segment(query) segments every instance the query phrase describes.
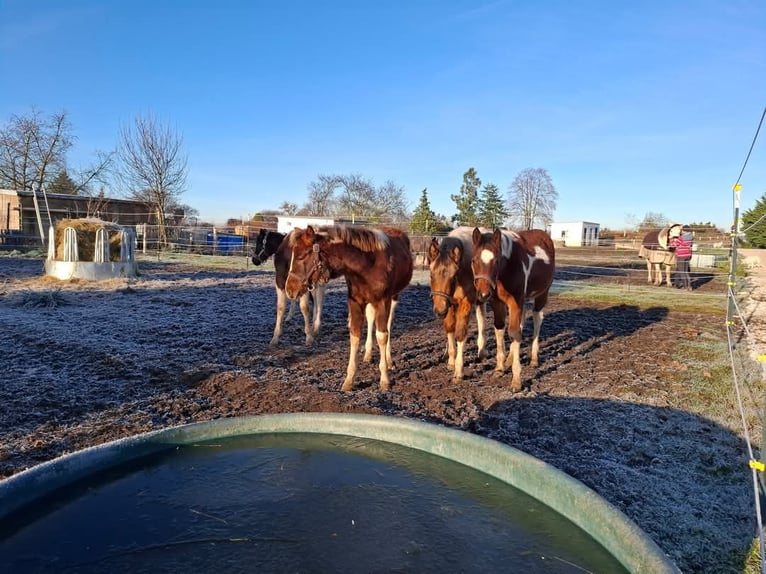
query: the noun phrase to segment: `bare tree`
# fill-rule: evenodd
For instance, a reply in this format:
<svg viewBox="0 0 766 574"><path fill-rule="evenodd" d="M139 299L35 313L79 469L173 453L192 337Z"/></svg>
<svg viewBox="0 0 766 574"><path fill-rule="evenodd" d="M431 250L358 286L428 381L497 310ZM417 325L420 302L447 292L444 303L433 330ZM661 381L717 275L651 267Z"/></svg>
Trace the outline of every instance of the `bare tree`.
<svg viewBox="0 0 766 574"><path fill-rule="evenodd" d="M670 224L671 222L667 216L662 213L656 212L647 212L642 220L639 224L639 229L651 229L664 227Z"/></svg>
<svg viewBox="0 0 766 574"><path fill-rule="evenodd" d="M373 207L377 218L382 220L389 219L401 220L409 218L408 204L405 198L404 188L391 180L387 180L384 184L378 187L375 191Z"/></svg>
<svg viewBox="0 0 766 574"><path fill-rule="evenodd" d="M99 184L99 193L103 193L104 187L109 182L109 178L112 172L115 155L115 151L96 151L96 160L92 163L80 169L75 170L73 179L78 183L75 192L77 194L94 196L92 188L94 184Z"/></svg>
<svg viewBox="0 0 766 574"><path fill-rule="evenodd" d="M524 229L533 229L536 225L544 228L552 222L558 196L557 192L547 171L542 168L526 168L518 174L509 188L508 193L508 204L509 219L513 227Z"/></svg>
<svg viewBox="0 0 766 574"><path fill-rule="evenodd" d="M31 189L33 185L44 186L66 167L66 154L74 142L66 112L61 112L45 117L34 109L29 115L12 115L7 125L0 130L0 186L18 190Z"/></svg>
<svg viewBox="0 0 766 574"><path fill-rule="evenodd" d="M180 196L185 192L187 172L187 158L183 151L183 138L179 133L161 124L152 116L136 117L133 126L120 128L120 145L118 153L120 164L120 177L132 198L144 202L153 209L156 209L160 241L164 246L167 242L167 220L168 210L178 205Z"/></svg>
<svg viewBox="0 0 766 574"><path fill-rule="evenodd" d="M387 181L381 186L376 188L372 181L359 174L347 175L320 175L317 180L309 183L309 198L307 203L300 211L300 215L329 216L340 216L364 219L375 222L386 221L396 218L406 218L408 213L403 188L392 181Z"/></svg>
<svg viewBox="0 0 766 574"><path fill-rule="evenodd" d="M365 178L360 174L349 174L351 175L339 176L340 186L340 195L338 199L340 215L349 216L353 219L357 217L368 216L372 215L372 208L374 204L375 197L375 189L371 180Z"/></svg>
<svg viewBox="0 0 766 574"><path fill-rule="evenodd" d="M301 214L313 216L329 216L335 214L335 201L334 197L336 189L340 184L338 176L319 175L316 181L312 181L308 186L309 195L307 203L301 210Z"/></svg>
<svg viewBox="0 0 766 574"><path fill-rule="evenodd" d="M297 204L288 201L284 201L279 207L279 211L284 214L292 216L297 214L298 210Z"/></svg>

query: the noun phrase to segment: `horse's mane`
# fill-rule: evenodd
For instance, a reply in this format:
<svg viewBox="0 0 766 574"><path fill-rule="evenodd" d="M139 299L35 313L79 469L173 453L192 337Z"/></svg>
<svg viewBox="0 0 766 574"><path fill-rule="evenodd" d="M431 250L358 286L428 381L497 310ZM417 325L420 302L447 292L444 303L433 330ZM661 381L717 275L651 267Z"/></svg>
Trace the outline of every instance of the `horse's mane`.
<svg viewBox="0 0 766 574"><path fill-rule="evenodd" d="M366 252L383 251L389 246L389 237L385 231L378 229L372 229L339 224L322 228L322 231L331 242L335 242L344 243Z"/></svg>
<svg viewBox="0 0 766 574"><path fill-rule="evenodd" d="M510 259L514 243L519 242L521 238L518 233L505 229L501 229L501 252L504 257Z"/></svg>

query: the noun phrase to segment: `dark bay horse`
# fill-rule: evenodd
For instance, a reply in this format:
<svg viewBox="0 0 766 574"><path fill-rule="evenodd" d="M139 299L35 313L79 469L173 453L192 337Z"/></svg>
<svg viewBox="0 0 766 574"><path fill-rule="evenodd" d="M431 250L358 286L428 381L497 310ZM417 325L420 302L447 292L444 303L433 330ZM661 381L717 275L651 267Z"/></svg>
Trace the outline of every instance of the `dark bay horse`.
<svg viewBox="0 0 766 574"><path fill-rule="evenodd" d="M533 301L533 335L530 364L533 368L538 366L539 335L543 317L543 309L547 301L555 270L555 250L550 236L542 230L532 230L516 232L497 229L490 233L483 233L477 227L473 232L473 249L472 270L479 302L490 301L493 310L497 351L496 373L503 373L506 366L504 344L504 333L506 322L511 340L508 361L512 367L511 390L516 392L521 390L521 375L520 348L525 311L524 306L527 301Z"/></svg>
<svg viewBox="0 0 766 574"><path fill-rule="evenodd" d="M275 329L269 346L276 346L281 336L283 319L287 306L287 296L285 290L285 286L292 254L286 234L266 229L261 229L256 240L252 260L253 264L257 266L267 261L269 257L274 256L275 278L277 298L277 305ZM326 284L322 283L315 288L310 295L308 291L300 297L299 305L304 319L305 344L309 346L313 344L314 338L318 333L321 326L321 316ZM287 318L291 320L295 301L291 301L289 313ZM310 313L310 300L313 295L313 319Z"/></svg>
<svg viewBox="0 0 766 574"><path fill-rule="evenodd" d="M368 317L374 313L376 336L380 353L380 389L387 390L390 385L388 370L394 366L391 355L390 331L399 294L410 282L413 271L413 259L408 234L394 228L382 228L372 229L341 225L336 225L316 230L310 225L304 230L296 229L291 233L290 242L293 255L286 284L287 295L292 298L298 297L318 283L327 281L333 273L342 274L346 279L348 290L348 317L350 348L346 377L342 386L343 391L351 391L357 368L356 360L364 317L367 309Z"/></svg>
<svg viewBox="0 0 766 574"><path fill-rule="evenodd" d="M463 379L463 366L464 344L468 334L471 312L475 311L478 327L478 357L485 358L485 340L484 336L485 320L483 306L478 304L471 266L473 247L471 227L457 227L439 242L436 238L432 239L428 252L431 292L434 314L443 320L443 324L447 337L447 346L448 368L454 369L453 381L458 382Z"/></svg>

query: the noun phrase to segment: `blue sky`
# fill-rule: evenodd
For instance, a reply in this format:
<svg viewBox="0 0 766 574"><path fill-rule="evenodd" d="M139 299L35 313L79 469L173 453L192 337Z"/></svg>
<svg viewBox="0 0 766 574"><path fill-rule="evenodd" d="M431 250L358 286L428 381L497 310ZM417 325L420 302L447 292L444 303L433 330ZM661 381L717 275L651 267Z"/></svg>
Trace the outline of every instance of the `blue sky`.
<svg viewBox="0 0 766 574"><path fill-rule="evenodd" d="M465 170L474 167L483 183L496 183L503 193L523 168L546 168L559 193L556 221L589 220L617 230L653 211L678 222L711 222L727 229L733 221L732 184L736 181L766 103L766 1L748 1L531 1L391 0L386 1L0 0L0 126L12 115L36 109L46 113L67 111L78 139L69 159L73 167L87 164L97 151L115 147L120 129L139 115L151 114L183 134L189 167L188 188L181 201L198 209L202 218L217 223L278 207L284 200L304 204L308 185L320 175L359 173L379 185L390 179L404 188L412 209L426 186L433 210L448 216L456 211L450 196L459 190ZM741 210L748 210L766 193L766 133L761 133L742 179Z"/></svg>

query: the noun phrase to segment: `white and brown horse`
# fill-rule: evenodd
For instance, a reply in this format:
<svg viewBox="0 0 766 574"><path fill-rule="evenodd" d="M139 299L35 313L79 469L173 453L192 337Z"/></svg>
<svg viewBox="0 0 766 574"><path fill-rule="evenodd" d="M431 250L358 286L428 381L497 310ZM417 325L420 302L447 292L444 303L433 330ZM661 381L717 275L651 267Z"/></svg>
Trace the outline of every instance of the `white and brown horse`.
<svg viewBox="0 0 766 574"><path fill-rule="evenodd" d="M261 229L258 234L253 252L252 261L256 266L260 265L273 255L276 274L275 278L277 298L277 311L274 332L270 346L276 346L281 336L283 320L288 300L285 290L285 285L292 256L292 251L289 245L288 235L276 231ZM309 292L304 293L299 300L300 307L304 320L304 331L306 335L306 345L311 346L319 332L321 325L322 310L326 291L326 284L322 283L317 285ZM370 361L373 343L372 336L374 317L368 309L367 316L367 335L365 345L365 360ZM290 307L287 317L287 321L292 318L295 300L290 300ZM311 316L309 308L313 299L313 316ZM340 275L331 275L331 279Z"/></svg>
<svg viewBox="0 0 766 574"><path fill-rule="evenodd" d="M521 390L521 373L520 350L524 320L524 306L527 301L533 301L533 333L530 364L533 368L538 366L539 337L543 316L543 312L553 280L555 268L555 252L553 242L544 230L533 230L514 232L497 229L489 233L483 233L477 227L473 232L473 250L472 267L478 302L489 301L493 310L497 350L496 373L504 372L506 365L504 345L504 334L506 323L511 341L508 360L512 368L511 389L515 392Z"/></svg>
<svg viewBox="0 0 766 574"><path fill-rule="evenodd" d="M661 286L663 282L663 266L665 271L666 285L672 287L671 272L676 263L676 257L674 252L670 247L671 240L681 235L682 229L682 224L673 224L666 227L649 231L645 234L638 256L646 259L648 276L648 283Z"/></svg>
<svg viewBox="0 0 766 574"><path fill-rule="evenodd" d="M410 282L413 271L413 259L407 234L395 228L371 229L340 225L335 225L316 231L310 225L304 230L294 229L290 238L292 258L286 285L287 296L297 298L317 284L328 280L332 274L342 274L346 279L348 290L348 320L350 340L350 350L346 376L342 386L342 391L348 391L352 388L357 368L356 362L364 316L367 308L374 313L376 336L380 353L380 389L387 390L390 385L388 370L393 367L391 352L390 331L399 294Z"/></svg>
<svg viewBox="0 0 766 574"><path fill-rule="evenodd" d="M473 250L472 233L473 227L457 227L439 242L436 238L432 239L427 254L430 272L431 294L434 314L442 320L447 337L447 348L448 368L453 370L453 381L458 382L463 379L464 344L468 334L471 312L475 311L478 328L478 356L482 359L485 355L485 339L484 335L485 321L483 305L477 305L477 300L471 265Z"/></svg>
<svg viewBox="0 0 766 574"><path fill-rule="evenodd" d="M270 343L272 347L277 345L281 336L283 319L287 308L287 298L285 290L285 286L292 254L286 234L271 230L261 229L257 238L253 252L252 261L254 265L258 266L266 262L269 257L274 256L275 278L277 299L275 327ZM311 293L307 292L300 297L299 304L304 319L305 345L311 346L321 327L321 317L326 285L323 283L316 286ZM287 319L291 319L293 314L294 301L291 302ZM310 311L310 302L313 297L313 317Z"/></svg>

